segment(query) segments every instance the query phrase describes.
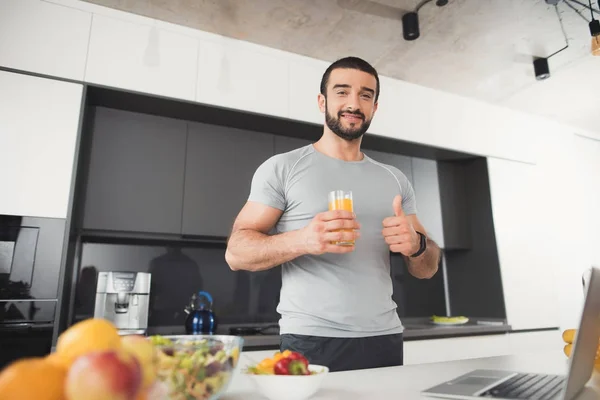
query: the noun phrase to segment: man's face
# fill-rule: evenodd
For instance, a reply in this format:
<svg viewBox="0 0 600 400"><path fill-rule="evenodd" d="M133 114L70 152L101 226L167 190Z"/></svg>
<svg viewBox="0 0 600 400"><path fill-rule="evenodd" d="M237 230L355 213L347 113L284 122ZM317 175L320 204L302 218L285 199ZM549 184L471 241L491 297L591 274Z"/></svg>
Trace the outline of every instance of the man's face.
<svg viewBox="0 0 600 400"><path fill-rule="evenodd" d="M327 97L319 95L319 104L326 117L326 123L330 130L343 139L350 141L360 138L368 129L377 108L375 101L375 93L377 82L374 76L363 71L352 69L336 69L331 72L327 86Z"/></svg>

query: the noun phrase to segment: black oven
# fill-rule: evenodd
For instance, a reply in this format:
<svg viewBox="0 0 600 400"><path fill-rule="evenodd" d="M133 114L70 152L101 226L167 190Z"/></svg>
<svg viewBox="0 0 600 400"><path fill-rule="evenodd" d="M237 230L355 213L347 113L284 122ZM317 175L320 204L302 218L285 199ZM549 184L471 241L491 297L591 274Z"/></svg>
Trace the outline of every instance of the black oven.
<svg viewBox="0 0 600 400"><path fill-rule="evenodd" d="M15 359L27 356L42 356L50 352L52 341L52 336L57 304L59 279L65 229L65 220L61 219L6 215L0 215L0 368Z"/></svg>

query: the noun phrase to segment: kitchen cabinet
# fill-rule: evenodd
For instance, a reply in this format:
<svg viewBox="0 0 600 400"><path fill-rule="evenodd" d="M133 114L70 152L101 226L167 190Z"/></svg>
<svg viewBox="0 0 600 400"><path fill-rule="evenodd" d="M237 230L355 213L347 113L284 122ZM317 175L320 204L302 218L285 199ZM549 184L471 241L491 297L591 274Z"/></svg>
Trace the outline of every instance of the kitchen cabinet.
<svg viewBox="0 0 600 400"><path fill-rule="evenodd" d="M202 39L199 46L196 97L197 102L209 104L246 111L287 118L289 111L289 87L290 83L288 63L285 56L279 51L248 43L226 40L212 41Z"/></svg>
<svg viewBox="0 0 600 400"><path fill-rule="evenodd" d="M441 203L437 165L437 161L418 158L412 158L412 164L413 186L417 202L418 218L427 231L428 235L441 247L444 248L443 220L442 217Z"/></svg>
<svg viewBox="0 0 600 400"><path fill-rule="evenodd" d="M469 199L467 193L467 166L461 162L445 161L439 161L437 164L438 168L440 199L441 199L441 209L443 224L443 229L444 247L448 250L467 250L471 248L471 228L469 210Z"/></svg>
<svg viewBox="0 0 600 400"><path fill-rule="evenodd" d="M89 34L91 22L91 13L39 0L2 0L0 10L0 66L42 74L76 80L83 80L85 67Z"/></svg>
<svg viewBox="0 0 600 400"><path fill-rule="evenodd" d="M293 54L289 54L289 73L290 77L289 82L289 117L296 120L309 122L321 125L325 122L325 115L320 110L318 104L319 84L325 71L328 67L329 63L321 60L311 59Z"/></svg>
<svg viewBox="0 0 600 400"><path fill-rule="evenodd" d="M53 218L67 218L68 207L83 89L83 85L0 71L0 169L2 176L0 203L0 214L20 215Z"/></svg>
<svg viewBox="0 0 600 400"><path fill-rule="evenodd" d="M556 204L549 202L545 191L541 190L545 171L538 166L501 159L489 158L488 163L493 217L507 319L512 328L520 330L553 327L559 326L559 310L561 305L559 300L557 282L552 260L555 256L550 248L558 243L546 241L546 230L552 230L558 223L551 220L556 211Z"/></svg>
<svg viewBox="0 0 600 400"><path fill-rule="evenodd" d="M89 51L86 72L86 82L94 83L163 96L193 101L195 97L195 88L198 54L198 41L193 37L167 30L156 25L139 24L95 13L90 34Z"/></svg>
<svg viewBox="0 0 600 400"><path fill-rule="evenodd" d="M189 123L189 130L186 159L182 234L189 235L228 237L235 218L243 206L249 194L252 178L257 167L273 155L273 135L219 126L196 123Z"/></svg>
<svg viewBox="0 0 600 400"><path fill-rule="evenodd" d="M83 225L85 229L177 234L181 233L181 222L183 195L186 136L186 122L178 120L104 108L97 108L94 120L92 146L86 195Z"/></svg>
<svg viewBox="0 0 600 400"><path fill-rule="evenodd" d="M279 154L291 151L310 144L314 142L311 140L304 139L292 137L279 136L275 135L274 138L274 150L275 154Z"/></svg>

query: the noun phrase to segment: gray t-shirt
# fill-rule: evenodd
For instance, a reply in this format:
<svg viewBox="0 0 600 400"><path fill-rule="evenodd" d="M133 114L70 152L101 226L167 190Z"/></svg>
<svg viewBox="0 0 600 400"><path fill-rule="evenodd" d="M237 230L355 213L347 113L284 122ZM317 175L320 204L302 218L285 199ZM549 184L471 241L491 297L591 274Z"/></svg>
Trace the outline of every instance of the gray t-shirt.
<svg viewBox="0 0 600 400"><path fill-rule="evenodd" d="M382 234L384 218L394 215L393 198L400 193L405 214L416 214L416 202L413 188L405 175L395 167L377 162L366 155L361 161L348 162L330 157L316 150L311 144L292 151L273 156L258 167L254 175L248 200L261 203L284 211L272 233L281 233L299 229L308 225L315 215L328 210L328 193L333 190L349 190L353 191L354 211L361 226L361 235L356 242L355 251L345 254L304 255L282 265L282 287L277 312L281 314L280 334L288 333L332 337L363 337L403 332L403 327L396 311L396 305L392 298L392 283L390 273L390 252Z"/></svg>

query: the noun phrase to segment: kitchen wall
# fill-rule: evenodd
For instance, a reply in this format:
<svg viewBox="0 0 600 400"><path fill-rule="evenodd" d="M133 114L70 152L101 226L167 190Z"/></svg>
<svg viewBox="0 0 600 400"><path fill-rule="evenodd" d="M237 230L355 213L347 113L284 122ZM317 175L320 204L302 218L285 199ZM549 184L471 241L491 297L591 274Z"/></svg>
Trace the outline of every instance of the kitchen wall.
<svg viewBox="0 0 600 400"><path fill-rule="evenodd" d="M600 242L598 204L600 185L597 176L600 133L583 131L534 116L516 112L391 79L382 76L381 104L370 131L374 134L482 155L487 158L490 175L490 187L501 272L509 322L517 329L551 326L572 327L577 320L581 300L580 273L594 262L600 266L600 255L595 250ZM217 36L73 0L1 0L0 29L0 67L70 79L76 83L51 83L58 93L65 95L73 88L82 88L77 82L90 82L158 95L315 123L323 123L315 101L320 77L328 63ZM59 176L50 174L47 158L41 160L42 148L9 162L0 156L0 168L14 171L16 165L29 167L16 169L23 180L39 181L41 175L58 184L70 179L66 170ZM56 185L56 191L28 198L29 209L36 212L68 215L70 209L63 199L68 189ZM8 116L17 112L38 115L45 108L31 95L16 102L3 92L2 108ZM77 124L80 109L73 103L69 112L39 122L52 127ZM64 161L75 160L75 137L66 135L66 140L49 158ZM28 86L43 92L49 81L30 77L19 79L11 75L12 87ZM8 141L2 136L0 149L12 149L28 140L16 135ZM68 130L50 130L49 135L62 138ZM18 188L16 179L7 191ZM43 209L50 200L53 210Z"/></svg>

